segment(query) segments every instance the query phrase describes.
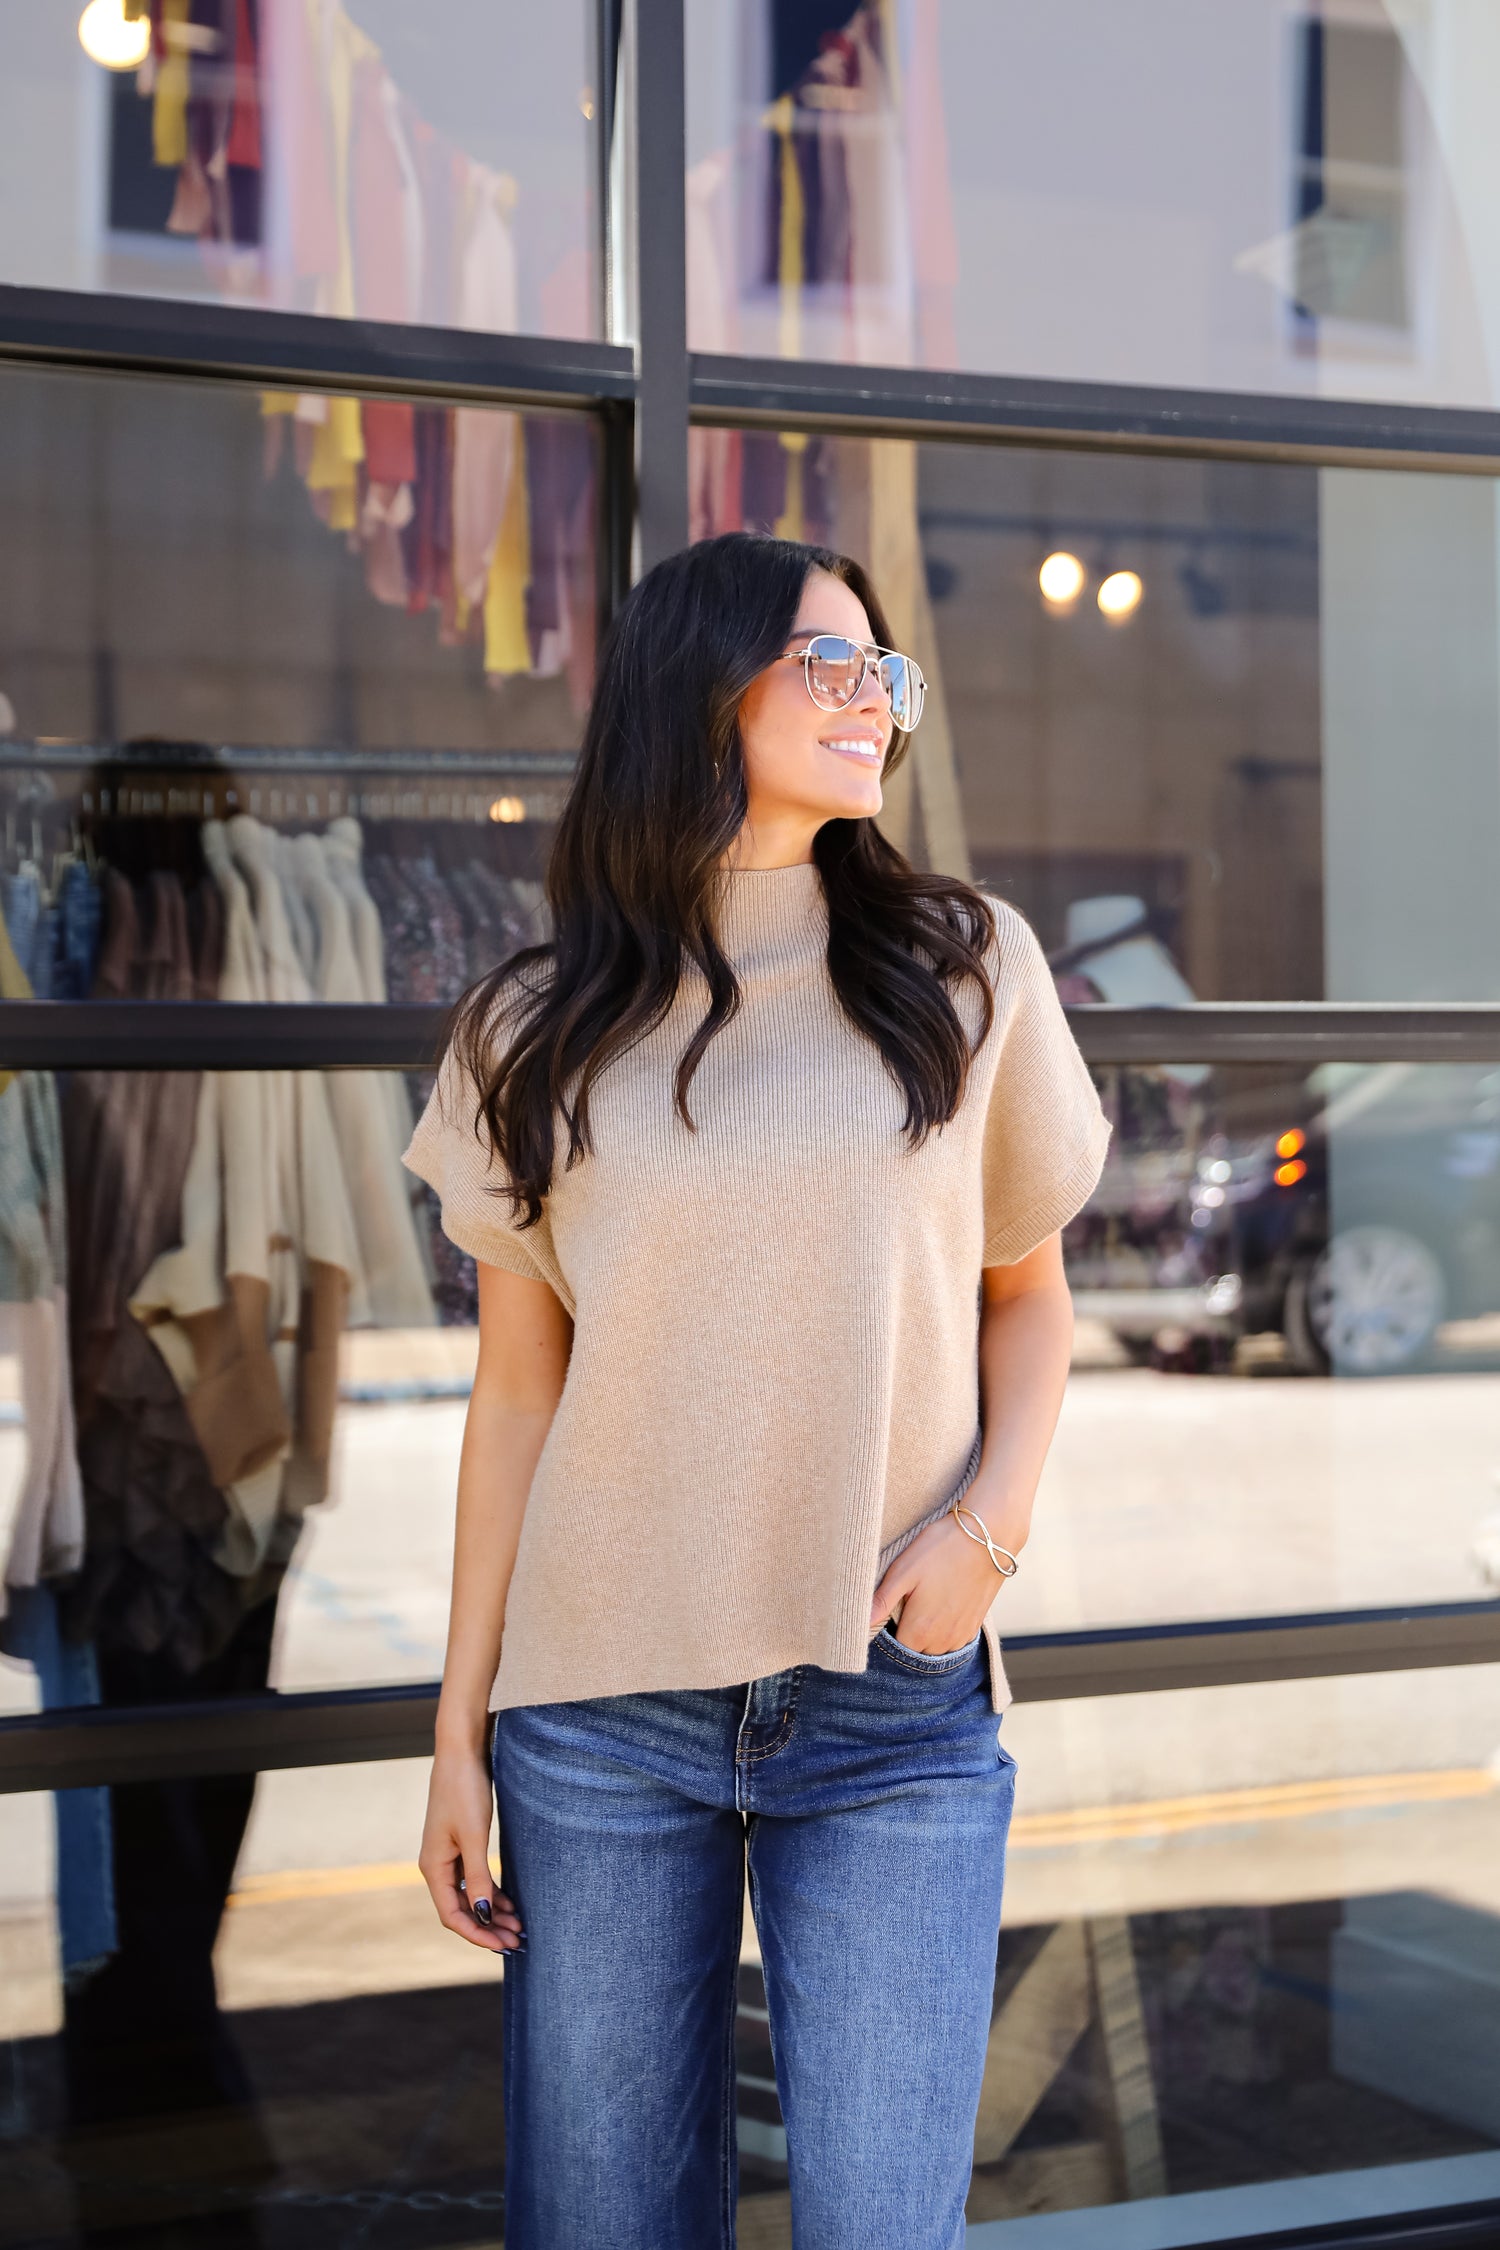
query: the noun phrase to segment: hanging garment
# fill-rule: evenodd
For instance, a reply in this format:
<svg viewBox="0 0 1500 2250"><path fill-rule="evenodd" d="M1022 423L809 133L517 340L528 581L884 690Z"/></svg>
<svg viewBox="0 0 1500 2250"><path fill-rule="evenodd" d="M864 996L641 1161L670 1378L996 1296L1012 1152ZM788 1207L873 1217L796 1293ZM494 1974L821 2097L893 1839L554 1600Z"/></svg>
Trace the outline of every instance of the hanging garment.
<svg viewBox="0 0 1500 2250"><path fill-rule="evenodd" d="M350 929L361 986L360 996L366 1005L384 1005L387 999L384 942L379 911L363 879L363 835L358 821L349 815L331 820L320 841L329 876L344 899L350 917Z"/></svg>
<svg viewBox="0 0 1500 2250"><path fill-rule="evenodd" d="M516 433L523 457L518 460L513 452L504 513L491 557L484 602L484 662L486 672L492 679L531 671L531 650L527 632L527 604L531 578L528 491L524 457L525 424Z"/></svg>
<svg viewBox="0 0 1500 2250"><path fill-rule="evenodd" d="M234 33L234 64L230 129L226 149L227 160L231 168L260 173L263 160L259 67L258 8L255 0L235 0Z"/></svg>
<svg viewBox="0 0 1500 2250"><path fill-rule="evenodd" d="M858 129L847 137L850 290L853 357L861 364L904 366L912 364L914 340L913 244L901 121L882 45L882 24L877 12L868 5L856 11L847 30L857 55L857 81L863 100Z"/></svg>
<svg viewBox="0 0 1500 2250"><path fill-rule="evenodd" d="M44 999L53 997L54 917L43 896L39 869L25 862L15 873L0 874L0 904L11 945L27 984L27 998Z"/></svg>
<svg viewBox="0 0 1500 2250"><path fill-rule="evenodd" d="M317 22L321 34L320 49L326 76L333 156L333 182L339 256L328 305L322 309L351 318L358 312L354 268L351 158L354 123L355 78L363 63L378 59L378 50L335 0L319 0Z"/></svg>
<svg viewBox="0 0 1500 2250"><path fill-rule="evenodd" d="M722 150L692 166L686 177L686 246L692 349L703 352L734 352L740 349L733 223L728 205L735 175L729 152ZM739 476L741 433L731 430L694 428L689 432L690 543L741 527Z"/></svg>
<svg viewBox="0 0 1500 2250"><path fill-rule="evenodd" d="M397 125L401 143L409 152L421 221L421 260L415 318L425 326L449 327L457 325L458 257L456 214L459 208L460 161L452 147L399 93L396 98Z"/></svg>
<svg viewBox="0 0 1500 2250"><path fill-rule="evenodd" d="M267 853L280 885L283 904L297 962L309 987L315 989L318 979L319 943L318 928L296 873L293 849L295 838L269 829L266 834Z"/></svg>
<svg viewBox="0 0 1500 2250"><path fill-rule="evenodd" d="M177 1201L193 1143L199 1081L193 1073L115 1071L76 1074L69 1080L70 1206L75 1253L74 1352L80 1407L86 1414L131 1292L160 1250L173 1239L178 1219ZM157 870L137 893L116 868L105 869L106 931L96 989L98 998L182 1001L196 996L184 887L174 872Z"/></svg>
<svg viewBox="0 0 1500 2250"><path fill-rule="evenodd" d="M559 417L529 420L525 426L525 459L528 496L530 571L525 611L534 669L540 676L551 676L569 667L573 654L574 601L572 584L582 509L592 498L594 451L591 431Z"/></svg>
<svg viewBox="0 0 1500 2250"><path fill-rule="evenodd" d="M453 593L452 565L455 410L427 406L416 410L414 436L416 471L413 489L414 515L402 534L403 555L408 589L408 607L414 611L433 606L446 613Z"/></svg>
<svg viewBox="0 0 1500 2250"><path fill-rule="evenodd" d="M272 1344L285 1331L295 1337L298 1302L296 1259L284 1202L291 1102L281 1073L205 1073L201 1082L192 1153L181 1191L179 1233L133 1291L132 1309L169 1369L220 1500L219 1562L232 1577L249 1578L264 1557L293 1426ZM231 858L223 823L208 821L203 826L203 852L223 907L224 933L220 999L261 1002L270 997L250 890Z"/></svg>
<svg viewBox="0 0 1500 2250"><path fill-rule="evenodd" d="M27 1000L33 997L30 981L14 948L6 921L0 915L0 1000ZM0 1069L0 1094L12 1083L14 1073Z"/></svg>
<svg viewBox="0 0 1500 2250"><path fill-rule="evenodd" d="M77 1073L70 1075L64 1106L64 1151L70 1219L69 1262L73 1365L85 1523L83 1567L59 1597L66 1636L107 1650L163 1651L191 1671L232 1634L240 1613L239 1591L213 1559L228 1514L170 1371L127 1307L130 1293L147 1267L176 1241L202 1101L202 1083L191 1073ZM197 921L209 957L219 950L210 910L187 916L172 877L158 878L145 890L147 936L143 942L135 892L116 871L107 870L97 998L186 998L200 991L197 967L185 957L191 923Z"/></svg>
<svg viewBox="0 0 1500 2250"><path fill-rule="evenodd" d="M190 80L189 50L179 34L190 20L191 0L162 0L157 27L157 56L152 123L153 162L160 168L180 166L188 156L187 108Z"/></svg>
<svg viewBox="0 0 1500 2250"><path fill-rule="evenodd" d="M415 854L402 869L407 883L416 898L427 929L427 971L421 998L446 1003L456 1000L466 987L466 952L462 919L429 852Z"/></svg>
<svg viewBox="0 0 1500 2250"><path fill-rule="evenodd" d="M501 531L516 453L518 417L495 409L462 407L454 410L452 574L456 598L473 609L483 604L492 556ZM517 275L509 217L516 197L513 181L473 162L468 166L459 307L460 326L487 332L513 331L517 321Z"/></svg>
<svg viewBox="0 0 1500 2250"><path fill-rule="evenodd" d="M102 911L99 889L84 862L75 858L65 866L57 890L54 931L53 997L61 1001L86 998L94 982L101 933Z"/></svg>
<svg viewBox="0 0 1500 2250"><path fill-rule="evenodd" d="M415 867L374 854L366 861L366 879L386 932L389 995L393 1002L433 1003L445 995L451 1000L463 986L465 954L462 921L438 878L419 884ZM477 1279L472 1261L460 1253L442 1230L439 1201L424 1184L419 1206L436 1310L444 1326L471 1326L477 1323ZM434 1080L431 1071L406 1076L400 1089L413 1121L424 1111Z"/></svg>
<svg viewBox="0 0 1500 2250"><path fill-rule="evenodd" d="M53 1792L55 1851L54 1891L59 1949L65 1993L75 1994L118 1948L118 1930L114 1886L111 1790L101 1786ZM0 1621L0 1655L33 1671L43 1711L96 1707L101 1700L98 1661L93 1645L73 1643L62 1635L56 1594L48 1583L10 1589L8 1606Z"/></svg>
<svg viewBox="0 0 1500 2250"><path fill-rule="evenodd" d="M372 854L365 863L366 882L379 911L385 935L389 999L395 1004L437 1004L443 997L433 946L431 918L410 880L407 865L380 854Z"/></svg>
<svg viewBox="0 0 1500 2250"><path fill-rule="evenodd" d="M289 241L292 280L304 285L291 296L298 309L316 309L338 266L338 233L332 125L318 26L321 16L320 0L277 0L266 21L262 62L266 91L266 110L275 127L277 168L283 183L281 199Z"/></svg>
<svg viewBox="0 0 1500 2250"><path fill-rule="evenodd" d="M159 1262L137 1293L136 1308L172 1369L230 1512L218 1554L225 1569L253 1585L285 1563L305 1509L326 1496L337 1393L338 1348L346 1318L369 1318L356 1234L323 1074L303 1071L253 1073L254 1100L220 1078L217 1117L201 1107L178 1250ZM226 899L225 996L305 1004L312 989L297 956L271 832L245 814L204 824L204 853Z"/></svg>
<svg viewBox="0 0 1500 2250"><path fill-rule="evenodd" d="M337 1393L339 1340L347 1321L361 1324L370 1317L357 1240L323 1074L301 1071L275 1074L281 1115L279 1153L283 1171L276 1199L289 1227L290 1281L296 1293L287 1317L271 1332L284 1401L293 1418L293 1439L273 1511L293 1527L307 1507L326 1496ZM268 830L245 814L226 823L232 859L250 890L270 1001L305 1004L313 993L297 962ZM270 1486L264 1472L254 1489L237 1487L245 1522L255 1533L257 1563L276 1548L273 1526L264 1513Z"/></svg>
<svg viewBox="0 0 1500 2250"><path fill-rule="evenodd" d="M449 866L444 872L445 885L461 916L464 932L467 978L475 983L495 968L509 949L490 897L470 866Z"/></svg>
<svg viewBox="0 0 1500 2250"><path fill-rule="evenodd" d="M381 916L363 876L363 835L358 821L347 816L332 820L320 841L329 876L345 901L359 978L360 998L365 1005L383 1006L388 999ZM393 1175L405 1188L408 1213L430 1306L433 1278L432 1229L426 1207L426 1190L399 1162L410 1137L412 1111L402 1077L396 1073L365 1073L380 1092L388 1155L395 1160Z"/></svg>
<svg viewBox="0 0 1500 2250"><path fill-rule="evenodd" d="M408 1328L433 1326L435 1315L402 1171L392 1160L390 1098L376 1073L332 1072L325 1079L328 1105L356 1230L370 1319L380 1326ZM326 1003L361 1004L364 996L347 903L331 877L319 838L306 834L286 841L287 896L298 895L316 933L316 964L312 980L315 998Z"/></svg>
<svg viewBox="0 0 1500 2250"><path fill-rule="evenodd" d="M353 531L358 522L359 468L365 457L360 402L352 397L332 396L314 403L322 410L315 415L304 410L310 402L298 401L298 420L312 423L315 433L305 476L306 485L323 520L334 530Z"/></svg>
<svg viewBox="0 0 1500 2250"><path fill-rule="evenodd" d="M5 1587L28 1587L75 1570L83 1557L84 1525L68 1348L67 1225L61 1122L51 1074L23 1072L11 1076L0 1095L0 1346L17 1358L26 1455L0 1534L5 1559L0 1614L5 1613ZM11 1000L29 997L12 957L0 964L0 991Z"/></svg>
<svg viewBox="0 0 1500 2250"><path fill-rule="evenodd" d="M355 305L361 319L403 323L415 318L419 251L413 240L413 203L416 184L410 156L401 139L389 76L373 49L360 58L354 68L351 98L349 205Z"/></svg>
<svg viewBox="0 0 1500 2250"><path fill-rule="evenodd" d="M903 11L908 23L904 88L904 139L908 157L911 236L918 252L915 275L917 328L916 361L927 368L952 368L959 364L955 319L959 274L957 239L952 204L952 172L946 128L941 63L942 0L906 0Z"/></svg>

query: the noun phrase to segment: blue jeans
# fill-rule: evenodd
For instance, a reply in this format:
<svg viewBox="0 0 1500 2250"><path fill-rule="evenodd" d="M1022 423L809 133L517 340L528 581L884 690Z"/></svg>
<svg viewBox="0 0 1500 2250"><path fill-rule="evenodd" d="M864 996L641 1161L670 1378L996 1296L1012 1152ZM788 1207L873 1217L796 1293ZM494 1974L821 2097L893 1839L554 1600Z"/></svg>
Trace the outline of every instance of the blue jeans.
<svg viewBox="0 0 1500 2250"><path fill-rule="evenodd" d="M732 1689L657 1693L508 1710L495 1721L494 1759L505 1889L518 1905L528 1945L505 1967L506 2250L731 2250L736 2188L734 2028L746 1854L787 2143L795 2250L954 2250L960 2244L991 2011L1014 1762L999 1742L983 1647L924 1657L881 1633L860 1676L802 1667Z"/></svg>

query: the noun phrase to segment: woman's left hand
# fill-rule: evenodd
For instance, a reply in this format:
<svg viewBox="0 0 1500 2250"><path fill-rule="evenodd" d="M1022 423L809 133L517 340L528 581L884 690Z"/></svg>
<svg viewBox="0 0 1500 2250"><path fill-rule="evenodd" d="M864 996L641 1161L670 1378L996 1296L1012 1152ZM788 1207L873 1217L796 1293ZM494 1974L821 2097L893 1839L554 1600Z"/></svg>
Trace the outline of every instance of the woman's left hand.
<svg viewBox="0 0 1500 2250"><path fill-rule="evenodd" d="M876 1590L870 1617L873 1632L899 1613L894 1633L901 1644L926 1654L948 1653L964 1647L976 1637L1000 1589L1001 1580L984 1547L969 1538L950 1513L924 1529L889 1567ZM1024 1541L1025 1527L1007 1526L1002 1512L974 1503L996 1543L1019 1555Z"/></svg>

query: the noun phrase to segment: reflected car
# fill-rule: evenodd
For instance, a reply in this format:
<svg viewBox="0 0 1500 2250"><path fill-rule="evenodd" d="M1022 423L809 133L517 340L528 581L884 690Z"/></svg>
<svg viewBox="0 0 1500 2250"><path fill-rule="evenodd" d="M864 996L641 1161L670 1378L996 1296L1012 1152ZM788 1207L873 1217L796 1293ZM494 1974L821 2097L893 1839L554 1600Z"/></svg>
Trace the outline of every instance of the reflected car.
<svg viewBox="0 0 1500 2250"><path fill-rule="evenodd" d="M1239 1278L1231 1327L1243 1334L1280 1330L1292 1364L1308 1372L1389 1375L1424 1365L1442 1323L1500 1313L1500 1071L1490 1066L1419 1065L1323 1065L1307 1079L1300 1111L1272 1132L1210 1135L1197 1156L1187 1198L1186 1225L1203 1245L1204 1265Z"/></svg>
<svg viewBox="0 0 1500 2250"><path fill-rule="evenodd" d="M1114 1129L1100 1180L1088 1203L1064 1232L1064 1251L1075 1311L1081 1320L1096 1322L1140 1365L1159 1359L1165 1342L1192 1364L1207 1367L1229 1356L1237 1331L1242 1282L1236 1270L1219 1262L1230 1254L1221 1231L1205 1232L1190 1221L1206 1121L1196 1090L1161 1070L1111 1068L1101 1073L1101 1089Z"/></svg>

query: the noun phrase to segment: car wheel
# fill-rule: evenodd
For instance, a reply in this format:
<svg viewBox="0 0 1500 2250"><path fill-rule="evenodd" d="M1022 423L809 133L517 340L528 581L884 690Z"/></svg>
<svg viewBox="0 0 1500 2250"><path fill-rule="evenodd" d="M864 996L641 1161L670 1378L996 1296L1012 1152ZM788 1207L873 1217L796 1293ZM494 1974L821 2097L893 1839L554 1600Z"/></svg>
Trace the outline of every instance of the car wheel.
<svg viewBox="0 0 1500 2250"><path fill-rule="evenodd" d="M1321 1253L1296 1271L1288 1285L1284 1317L1285 1335L1293 1363L1307 1371L1377 1375L1401 1372L1419 1362L1445 1312L1446 1288L1442 1267L1432 1251L1415 1235L1394 1226L1375 1224L1351 1227L1335 1234Z"/></svg>

